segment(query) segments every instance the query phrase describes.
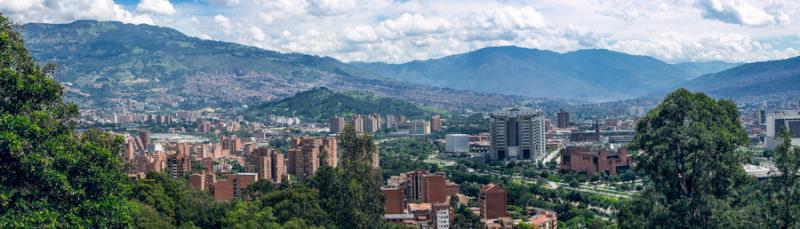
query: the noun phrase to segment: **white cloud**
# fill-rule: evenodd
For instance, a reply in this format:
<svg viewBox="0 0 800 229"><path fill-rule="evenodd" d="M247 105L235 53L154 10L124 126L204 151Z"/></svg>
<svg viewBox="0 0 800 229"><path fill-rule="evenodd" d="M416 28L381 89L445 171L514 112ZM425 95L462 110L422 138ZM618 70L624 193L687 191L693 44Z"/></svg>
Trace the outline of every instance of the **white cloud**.
<svg viewBox="0 0 800 229"><path fill-rule="evenodd" d="M142 12L158 14L165 15L170 15L175 13L175 9L171 3L167 0L142 0L137 6L137 10Z"/></svg>
<svg viewBox="0 0 800 229"><path fill-rule="evenodd" d="M217 14L219 15L214 16L213 20L218 25L223 28L223 30L226 34L229 33L230 33L231 27L231 22L229 18L225 16L221 15Z"/></svg>
<svg viewBox="0 0 800 229"><path fill-rule="evenodd" d="M378 36L372 27L360 25L361 26L349 27L344 30L344 37L348 40L354 42L373 42L378 40Z"/></svg>
<svg viewBox="0 0 800 229"><path fill-rule="evenodd" d="M700 0L698 4L703 13L706 18L715 19L727 23L740 24L748 26L763 26L775 24L777 22L776 17L768 13L762 8L757 7L740 0Z"/></svg>
<svg viewBox="0 0 800 229"><path fill-rule="evenodd" d="M250 26L248 30L253 39L254 39L257 41L263 41L265 38L265 36L263 32L260 28L254 26Z"/></svg>
<svg viewBox="0 0 800 229"><path fill-rule="evenodd" d="M430 17L425 17L419 14L413 14L405 13L395 19L390 19L380 22L380 30L384 32L385 35L394 36L410 36L419 35L431 33L443 32L450 28L450 24L447 20L437 17L428 18Z"/></svg>
<svg viewBox="0 0 800 229"><path fill-rule="evenodd" d="M0 0L0 12L19 22L35 22L58 23L65 23L81 19L110 20L114 20L131 23L148 23L152 24L153 20L149 16L135 14L114 3L113 0L29 0Z"/></svg>
<svg viewBox="0 0 800 229"><path fill-rule="evenodd" d="M311 14L318 15L335 15L344 14L353 11L357 6L357 2L354 0L309 0L308 10Z"/></svg>
<svg viewBox="0 0 800 229"><path fill-rule="evenodd" d="M480 26L485 29L490 28L498 28L506 30L515 29L526 29L541 28L545 26L546 24L543 16L531 6L525 6L520 8L512 7L504 7L491 10L484 17L480 19Z"/></svg>
<svg viewBox="0 0 800 229"><path fill-rule="evenodd" d="M627 0L547 0L525 1L492 0L482 1L460 0L369 0L195 0L173 5L167 0L142 0L136 5L119 5L110 0L0 0L0 12L18 22L37 22L62 23L80 19L115 20L132 23L146 23L175 28L196 37L242 43L272 50L330 56L345 60L404 62L419 59L436 58L489 46L512 45L563 52L588 48L605 48L637 54L649 55L671 62L698 60L750 61L788 57L800 51L800 23L800 1L762 0L677 0L655 1ZM173 7L145 7L160 5Z"/></svg>

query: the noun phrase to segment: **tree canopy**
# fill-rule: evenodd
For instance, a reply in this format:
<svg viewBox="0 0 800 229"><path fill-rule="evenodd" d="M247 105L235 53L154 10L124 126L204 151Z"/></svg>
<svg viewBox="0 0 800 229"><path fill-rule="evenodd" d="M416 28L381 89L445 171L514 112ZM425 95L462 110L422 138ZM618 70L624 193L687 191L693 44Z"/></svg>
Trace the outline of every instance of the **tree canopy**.
<svg viewBox="0 0 800 229"><path fill-rule="evenodd" d="M131 224L133 207L125 199L130 189L120 158L122 139L107 133L93 130L82 133L76 132L73 118L77 117L78 111L76 105L64 103L61 98L63 88L48 75L54 67L40 65L33 60L25 48L22 40L11 21L0 14L0 172L0 227L125 227Z"/></svg>
<svg viewBox="0 0 800 229"><path fill-rule="evenodd" d="M739 122L739 115L734 102L727 100L716 100L701 93L692 93L685 89L678 89L667 96L661 104L647 114L637 125L637 135L629 147L640 152L635 158L637 170L641 171L649 181L644 192L620 213L620 225L624 228L716 228L731 224L738 225L746 214L734 214L735 209L742 209L740 189L750 181L742 166L749 159L737 149L746 144L748 139Z"/></svg>

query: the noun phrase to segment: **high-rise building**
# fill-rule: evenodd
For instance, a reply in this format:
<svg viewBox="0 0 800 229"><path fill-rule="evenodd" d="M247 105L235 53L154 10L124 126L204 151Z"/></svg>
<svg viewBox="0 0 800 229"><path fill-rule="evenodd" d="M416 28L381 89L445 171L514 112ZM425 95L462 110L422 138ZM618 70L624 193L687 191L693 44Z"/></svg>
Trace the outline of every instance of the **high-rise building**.
<svg viewBox="0 0 800 229"><path fill-rule="evenodd" d="M343 130L346 124L345 123L345 119L342 117L337 115L329 119L329 128L331 133L341 133Z"/></svg>
<svg viewBox="0 0 800 229"><path fill-rule="evenodd" d="M271 164L272 162L271 169L272 169L271 173L273 177L273 182L277 183L281 183L286 175L286 168L285 164L284 155L280 153L276 152L274 152L271 156Z"/></svg>
<svg viewBox="0 0 800 229"><path fill-rule="evenodd" d="M416 121L412 121L409 125L409 134L414 135L426 135L431 133L431 128L430 122L429 122L425 120L414 120Z"/></svg>
<svg viewBox="0 0 800 229"><path fill-rule="evenodd" d="M296 176L300 179L305 179L311 177L317 170L322 163L335 168L338 164L337 145L336 138L331 137L325 138L301 137L292 139L292 147L289 151L288 156L288 163L287 167L290 173ZM324 161L319 161L321 157Z"/></svg>
<svg viewBox="0 0 800 229"><path fill-rule="evenodd" d="M762 109L757 113L759 114L758 118L760 126L761 125L766 125L767 119L766 110Z"/></svg>
<svg viewBox="0 0 800 229"><path fill-rule="evenodd" d="M323 153L322 158L324 159L323 164L334 168L338 166L338 158L337 139L334 137L323 138L323 144L321 152Z"/></svg>
<svg viewBox="0 0 800 229"><path fill-rule="evenodd" d="M380 130L380 119L379 115L374 114L370 114L363 119L364 125L363 124L364 132L370 133L374 133Z"/></svg>
<svg viewBox="0 0 800 229"><path fill-rule="evenodd" d="M353 115L352 120L351 118L351 123L356 133L362 133L364 132L364 128L363 126L364 122L364 118L360 115Z"/></svg>
<svg viewBox="0 0 800 229"><path fill-rule="evenodd" d="M400 214L404 212L404 208L405 202L404 200L403 189L396 187L384 187L380 189L386 197L384 208L385 210L385 214Z"/></svg>
<svg viewBox="0 0 800 229"><path fill-rule="evenodd" d="M552 130L552 123L550 119L548 118L546 118L545 121L545 129L546 133L550 133Z"/></svg>
<svg viewBox="0 0 800 229"><path fill-rule="evenodd" d="M489 183L481 187L480 192L478 199L480 206L480 215L482 219L493 219L508 216L507 211L507 198L505 189L493 183Z"/></svg>
<svg viewBox="0 0 800 229"><path fill-rule="evenodd" d="M385 128L389 129L390 128L397 128L398 124L397 121L397 117L393 115L386 115L386 117Z"/></svg>
<svg viewBox="0 0 800 229"><path fill-rule="evenodd" d="M262 179L274 182L272 173L273 171L272 164L273 166L272 158L272 154L276 153L270 148L265 147L254 150L249 157L250 163L253 167L254 173L258 174L258 179Z"/></svg>
<svg viewBox="0 0 800 229"><path fill-rule="evenodd" d="M794 112L783 112L781 113L771 113L766 115L766 123L767 135L765 141L767 147L773 149L783 142L781 135L784 130L789 132L791 140L791 145L800 146L800 113Z"/></svg>
<svg viewBox="0 0 800 229"><path fill-rule="evenodd" d="M432 206L431 213L432 213L430 217L433 221L433 229L449 229L452 225L454 220L454 216L452 207L447 203L433 203Z"/></svg>
<svg viewBox="0 0 800 229"><path fill-rule="evenodd" d="M520 110L515 108L510 110L497 112L491 114L491 141L490 158L494 160L540 160L547 154L545 149L546 145L544 121L544 116L541 110Z"/></svg>
<svg viewBox="0 0 800 229"><path fill-rule="evenodd" d="M437 132L442 130L441 116L439 115L433 115L430 120L430 126L431 132Z"/></svg>
<svg viewBox="0 0 800 229"><path fill-rule="evenodd" d="M557 114L557 128L569 128L570 124L569 115L569 113L562 110L560 110Z"/></svg>
<svg viewBox="0 0 800 229"><path fill-rule="evenodd" d="M188 175L191 171L191 163L188 156L184 156L179 154L171 154L167 159L167 165L169 172L170 176L174 178L183 177L184 175Z"/></svg>
<svg viewBox="0 0 800 229"><path fill-rule="evenodd" d="M148 131L142 131L141 133L140 131L139 137L141 141L143 146L146 148L150 146L151 142L151 133Z"/></svg>

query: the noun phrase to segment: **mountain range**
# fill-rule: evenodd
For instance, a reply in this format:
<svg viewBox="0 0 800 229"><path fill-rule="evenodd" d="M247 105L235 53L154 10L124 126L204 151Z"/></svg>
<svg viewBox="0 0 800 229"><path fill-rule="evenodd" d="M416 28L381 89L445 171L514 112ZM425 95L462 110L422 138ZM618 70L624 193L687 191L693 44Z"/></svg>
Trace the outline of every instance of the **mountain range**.
<svg viewBox="0 0 800 229"><path fill-rule="evenodd" d="M58 65L53 77L64 85L70 99L85 107L113 107L130 100L152 104L156 109L173 108L199 108L209 106L234 107L241 105L281 99L312 88L325 86L335 90L355 90L368 91L380 96L400 98L444 109L468 108L473 109L495 109L511 105L522 97L423 86L392 80L341 62L333 58L294 53L282 53L234 43L206 40L188 36L173 29L156 26L82 20L66 24L48 24L32 23L24 25L20 31L32 56L38 61Z"/></svg>
<svg viewBox="0 0 800 229"><path fill-rule="evenodd" d="M633 98L645 95L655 90L673 87L699 75L720 70L735 65L721 62L670 64L648 56L633 55L602 49L581 50L564 53L511 46L485 48L435 59L398 64L355 62L351 64L384 76L399 80L442 87L537 97L555 97L599 101Z"/></svg>
<svg viewBox="0 0 800 229"><path fill-rule="evenodd" d="M296 53L282 53L234 43L199 39L170 28L156 26L82 20L66 24L27 23L20 30L33 57L38 61L58 65L53 76L65 86L68 97L85 107L113 107L130 100L154 104L156 108L197 108L209 106L230 107L276 101L313 88L326 87L334 91L366 91L381 97L398 98L444 110L465 109L487 111L535 100L552 100L608 101L641 97L681 87L733 98L759 98L795 93L797 59L746 64L718 62L695 62L670 64L648 56L634 55L602 49L579 50L565 53L511 46L489 47L436 59L414 61L401 64L355 62L345 63L333 58Z"/></svg>
<svg viewBox="0 0 800 229"><path fill-rule="evenodd" d="M745 64L726 70L701 76L691 81L684 83L682 86L695 91L701 91L716 97L733 99L739 102L751 102L794 99L800 98L800 56L788 59L759 62Z"/></svg>

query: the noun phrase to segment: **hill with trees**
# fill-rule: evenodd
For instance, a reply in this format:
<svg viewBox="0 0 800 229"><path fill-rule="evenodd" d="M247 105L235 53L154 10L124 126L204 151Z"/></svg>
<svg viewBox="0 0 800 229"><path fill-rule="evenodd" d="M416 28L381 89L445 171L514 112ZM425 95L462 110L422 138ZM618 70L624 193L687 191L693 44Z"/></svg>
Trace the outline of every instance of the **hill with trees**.
<svg viewBox="0 0 800 229"><path fill-rule="evenodd" d="M269 102L252 106L246 112L248 118L255 120L262 119L269 115L289 116L298 117L304 120L324 122L336 115L368 114L371 113L405 115L410 118L428 118L432 114L442 112L432 108L398 99L380 97L370 93L348 91L350 92L337 92L325 87L322 87L298 93L294 96L273 102Z"/></svg>

